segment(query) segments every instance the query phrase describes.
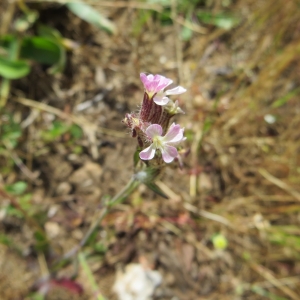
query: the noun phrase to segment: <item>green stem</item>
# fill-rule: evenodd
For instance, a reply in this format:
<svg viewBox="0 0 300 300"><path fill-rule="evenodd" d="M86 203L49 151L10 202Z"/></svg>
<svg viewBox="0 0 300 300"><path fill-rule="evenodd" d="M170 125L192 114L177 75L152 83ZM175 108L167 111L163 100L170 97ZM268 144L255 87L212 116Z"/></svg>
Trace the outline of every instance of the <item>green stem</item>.
<svg viewBox="0 0 300 300"><path fill-rule="evenodd" d="M82 239L78 245L77 245L63 256L55 265L53 268L58 269L67 263L68 260L78 252L81 248L85 246L90 237L94 232L113 206L122 202L139 186L140 182L133 177L132 177L125 187L115 196L110 200L102 210L99 215L91 225L89 229Z"/></svg>
<svg viewBox="0 0 300 300"><path fill-rule="evenodd" d="M4 78L3 78L1 83L0 90L0 108L1 108L5 107L10 90L10 79Z"/></svg>
<svg viewBox="0 0 300 300"><path fill-rule="evenodd" d="M93 291L96 295L97 300L105 300L105 299L100 292L98 288L97 284L90 268L83 253L79 253L78 256L79 261L82 267L85 272L92 287Z"/></svg>
<svg viewBox="0 0 300 300"><path fill-rule="evenodd" d="M10 91L10 84L11 80L6 78L3 78L2 81L0 88L0 109L4 107L6 104ZM12 61L18 60L20 47L20 42L18 38L16 38L11 41L9 49L9 59Z"/></svg>

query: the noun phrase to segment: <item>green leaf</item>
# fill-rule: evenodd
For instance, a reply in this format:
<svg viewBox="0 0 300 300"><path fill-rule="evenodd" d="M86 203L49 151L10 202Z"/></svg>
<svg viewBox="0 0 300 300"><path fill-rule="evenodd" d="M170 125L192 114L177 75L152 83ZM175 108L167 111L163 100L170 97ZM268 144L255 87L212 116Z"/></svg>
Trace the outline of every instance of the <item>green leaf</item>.
<svg viewBox="0 0 300 300"><path fill-rule="evenodd" d="M45 296L40 293L36 292L37 293L33 293L29 295L29 299L32 300L44 300L45 298Z"/></svg>
<svg viewBox="0 0 300 300"><path fill-rule="evenodd" d="M103 29L112 34L116 34L117 30L116 27L113 22L112 22L101 14L96 10L92 7L84 3L80 2L70 2L65 5L68 7L69 11L70 10L76 15L83 20L101 29Z"/></svg>
<svg viewBox="0 0 300 300"><path fill-rule="evenodd" d="M39 24L37 29L38 33L38 35L43 37L52 38L58 39L58 40L62 38L62 37L59 31L52 27L41 24Z"/></svg>
<svg viewBox="0 0 300 300"><path fill-rule="evenodd" d="M83 136L83 132L81 128L82 127L77 126L79 125L73 124L72 124L70 128L70 132L73 138L75 139L79 139Z"/></svg>
<svg viewBox="0 0 300 300"><path fill-rule="evenodd" d="M22 181L20 181L13 184L5 186L5 190L9 193L16 195L20 195L24 193L27 188L27 183Z"/></svg>
<svg viewBox="0 0 300 300"><path fill-rule="evenodd" d="M166 199L168 199L168 196L166 195L165 194L155 183L151 182L145 182L144 184L150 189L159 195Z"/></svg>
<svg viewBox="0 0 300 300"><path fill-rule="evenodd" d="M49 26L43 25L42 24L38 26L38 31L39 35L43 37L48 39L56 44L59 50L59 58L57 61L48 71L51 74L53 74L61 72L64 70L66 63L66 50L64 45L63 44L64 41L59 31Z"/></svg>
<svg viewBox="0 0 300 300"><path fill-rule="evenodd" d="M66 57L66 52L64 47L60 44L59 45L60 56L58 62L55 64L48 70L49 74L54 74L59 73L63 71L65 67L67 58Z"/></svg>
<svg viewBox="0 0 300 300"><path fill-rule="evenodd" d="M52 128L48 131L42 132L42 137L47 141L52 141L64 134L70 129L70 126L60 121L54 121L52 124Z"/></svg>
<svg viewBox="0 0 300 300"><path fill-rule="evenodd" d="M297 88L293 90L288 93L284 96L280 98L273 102L272 107L272 108L276 108L280 107L286 103L300 92L300 88Z"/></svg>
<svg viewBox="0 0 300 300"><path fill-rule="evenodd" d="M28 63L20 60L12 61L5 57L1 56L0 57L0 75L8 79L18 79L23 77L27 75L30 71L30 67Z"/></svg>
<svg viewBox="0 0 300 300"><path fill-rule="evenodd" d="M0 142L2 141L6 143L13 148L17 145L18 139L21 137L22 133L20 125L14 121L12 116L8 114L7 113L3 119L7 121L1 121L4 123L0 125L0 131L1 133L0 138Z"/></svg>
<svg viewBox="0 0 300 300"><path fill-rule="evenodd" d="M186 27L183 27L181 31L181 36L182 40L187 41L189 41L192 37L193 33L191 29Z"/></svg>
<svg viewBox="0 0 300 300"><path fill-rule="evenodd" d="M7 245L5 246L10 246L12 243L11 239L7 236L3 234L0 234L0 244Z"/></svg>
<svg viewBox="0 0 300 300"><path fill-rule="evenodd" d="M34 236L36 242L35 244L35 248L37 251L46 252L48 248L48 241L46 235L41 231L35 231Z"/></svg>
<svg viewBox="0 0 300 300"><path fill-rule="evenodd" d="M60 60L61 51L60 49L60 45L52 40L51 38L34 36L35 37L28 37L24 38L21 45L21 49L20 56L23 58L34 60L41 63L50 65L55 64Z"/></svg>
<svg viewBox="0 0 300 300"><path fill-rule="evenodd" d="M212 25L214 25L217 27L228 30L233 28L234 27L239 24L240 20L240 19L235 16L228 14L220 13L222 14L216 14L216 15L209 12L198 12L197 15L200 20L204 23Z"/></svg>

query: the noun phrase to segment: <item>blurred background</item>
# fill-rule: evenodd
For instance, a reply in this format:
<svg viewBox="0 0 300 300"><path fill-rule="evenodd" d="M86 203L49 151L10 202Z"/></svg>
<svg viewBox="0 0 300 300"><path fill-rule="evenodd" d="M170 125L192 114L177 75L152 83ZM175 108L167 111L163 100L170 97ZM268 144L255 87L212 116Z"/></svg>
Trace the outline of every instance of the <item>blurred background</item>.
<svg viewBox="0 0 300 300"><path fill-rule="evenodd" d="M86 0L78 1L2 0L0 4L0 299L117 299L126 300L167 299L177 300L194 299L217 300L247 299L300 300L300 173L300 6L297 0L260 1L246 0L174 0L116 1ZM175 119L185 128L186 142L182 169L175 163L171 164L157 183L168 199L163 198L142 185L123 203L114 207L72 262L55 265L56 260L78 244L103 207L104 200L115 195L127 182L133 173L133 157L136 147L136 141L121 121L127 113L137 110L143 98L143 87L139 77L140 72L164 75L189 90L178 98L182 109L187 113Z"/></svg>

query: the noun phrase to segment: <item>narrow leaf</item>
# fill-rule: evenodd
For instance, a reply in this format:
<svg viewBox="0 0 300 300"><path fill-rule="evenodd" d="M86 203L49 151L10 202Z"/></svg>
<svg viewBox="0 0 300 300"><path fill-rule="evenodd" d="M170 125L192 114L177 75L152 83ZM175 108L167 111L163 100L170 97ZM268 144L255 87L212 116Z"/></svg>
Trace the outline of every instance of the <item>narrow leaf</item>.
<svg viewBox="0 0 300 300"><path fill-rule="evenodd" d="M223 13L219 14L216 15L209 12L198 12L197 15L202 22L208 24L214 25L217 27L227 30L231 29L240 23L240 19L235 16L228 14Z"/></svg>
<svg viewBox="0 0 300 300"><path fill-rule="evenodd" d="M145 185L150 189L159 195L166 199L168 199L168 197L155 183L151 182L146 182Z"/></svg>
<svg viewBox="0 0 300 300"><path fill-rule="evenodd" d="M96 10L92 7L84 3L80 2L70 2L65 5L73 12L73 13L83 20L101 29L103 29L112 34L116 34L117 30L116 27L113 22L112 22L101 14Z"/></svg>
<svg viewBox="0 0 300 300"><path fill-rule="evenodd" d="M288 93L284 96L276 100L272 103L272 108L276 108L280 107L286 103L300 92L300 88L297 88L293 90Z"/></svg>

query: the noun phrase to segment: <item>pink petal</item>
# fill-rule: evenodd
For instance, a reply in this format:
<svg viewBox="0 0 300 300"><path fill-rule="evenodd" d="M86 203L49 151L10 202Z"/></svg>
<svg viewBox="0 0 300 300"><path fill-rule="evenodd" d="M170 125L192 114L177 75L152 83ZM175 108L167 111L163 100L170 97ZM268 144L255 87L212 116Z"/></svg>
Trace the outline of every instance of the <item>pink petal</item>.
<svg viewBox="0 0 300 300"><path fill-rule="evenodd" d="M164 149L162 149L162 156L163 160L167 163L171 163L174 159L175 158L178 156L178 153L176 148L172 146L165 145Z"/></svg>
<svg viewBox="0 0 300 300"><path fill-rule="evenodd" d="M157 91L160 91L167 87L169 85L173 83L173 81L172 80L167 78L163 76L162 75L159 83L157 87Z"/></svg>
<svg viewBox="0 0 300 300"><path fill-rule="evenodd" d="M186 89L181 86L178 86L174 88L166 91L166 95L174 95L181 94L187 91L186 90Z"/></svg>
<svg viewBox="0 0 300 300"><path fill-rule="evenodd" d="M142 73L140 73L140 78L142 82L144 85L148 82L148 78L147 78L146 74Z"/></svg>
<svg viewBox="0 0 300 300"><path fill-rule="evenodd" d="M149 85L149 91L154 93L158 92L157 86L159 85L159 80L155 79L154 80L153 79Z"/></svg>
<svg viewBox="0 0 300 300"><path fill-rule="evenodd" d="M143 160L149 160L153 159L153 158L155 154L156 150L153 144L152 143L149 147L140 152L139 157Z"/></svg>
<svg viewBox="0 0 300 300"><path fill-rule="evenodd" d="M171 143L180 142L183 138L183 132L184 130L179 126L181 125L175 125L175 123L173 123L170 127L168 131L164 137L164 141L167 143Z"/></svg>
<svg viewBox="0 0 300 300"><path fill-rule="evenodd" d="M161 136L163 131L161 126L157 124L153 124L149 126L146 130L146 134L151 138L153 138L157 136Z"/></svg>
<svg viewBox="0 0 300 300"><path fill-rule="evenodd" d="M146 91L151 91L151 87L153 78L153 75L151 74L147 76L145 73L141 73L140 76L140 78L143 84Z"/></svg>

